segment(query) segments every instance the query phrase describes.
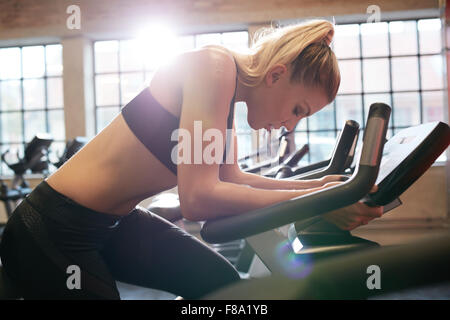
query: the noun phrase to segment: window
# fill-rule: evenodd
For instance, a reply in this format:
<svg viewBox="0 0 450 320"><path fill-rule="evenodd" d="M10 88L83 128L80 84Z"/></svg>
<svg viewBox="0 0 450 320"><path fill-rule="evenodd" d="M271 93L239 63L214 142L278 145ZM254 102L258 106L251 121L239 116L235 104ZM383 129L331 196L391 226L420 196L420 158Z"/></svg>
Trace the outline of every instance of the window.
<svg viewBox="0 0 450 320"><path fill-rule="evenodd" d="M153 59L141 54L142 45L139 40L115 40L113 41L97 41L94 45L95 69L96 113L96 132L100 131L110 123L124 105L134 98L149 82L155 70L156 65ZM209 44L221 44L231 49L238 50L248 48L248 31L239 31L235 32L213 33L182 36L177 39L178 50L183 51L194 49ZM235 112L236 126L239 143L239 155L243 156L251 152L251 130L246 121L246 106L237 102Z"/></svg>
<svg viewBox="0 0 450 320"><path fill-rule="evenodd" d="M441 21L437 18L416 20L337 25L334 40L332 45L339 62L341 74L341 84L337 97L329 106L307 119L302 120L296 129L296 143L298 147L308 142L311 150L308 156L308 162L316 162L326 159L331 155L337 134L347 119L356 120L363 129L370 105L374 102L384 102L392 106L392 111L388 134L388 138L403 128L431 121L444 121L444 100L446 92L444 86L444 70L441 37ZM443 154L440 159L445 159Z"/></svg>
<svg viewBox="0 0 450 320"><path fill-rule="evenodd" d="M62 67L62 46L58 44L47 45L0 48L0 145L2 153L9 149L13 155L18 151L22 156L25 144L31 140L36 133L43 132L52 133L54 140L51 149L51 153L61 153L65 145L65 134L63 100ZM13 173L6 165L2 164L1 169L1 175ZM12 159L13 163L17 159Z"/></svg>

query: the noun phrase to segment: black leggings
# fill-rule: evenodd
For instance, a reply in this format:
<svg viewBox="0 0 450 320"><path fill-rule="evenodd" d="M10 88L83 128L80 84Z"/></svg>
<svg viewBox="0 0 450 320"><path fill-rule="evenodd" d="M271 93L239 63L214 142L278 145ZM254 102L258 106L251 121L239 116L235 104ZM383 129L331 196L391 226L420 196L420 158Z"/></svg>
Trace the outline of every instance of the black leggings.
<svg viewBox="0 0 450 320"><path fill-rule="evenodd" d="M44 180L33 191L16 209L6 225L0 247L0 253L4 271L18 289L25 299L121 299L114 280L166 291L191 299L199 298L212 291L239 280L239 275L232 265L224 258L195 238L164 219L140 207L136 207L129 215L122 217L91 210L76 203L53 189ZM81 289L73 288L75 274L71 265L78 267L81 283Z"/></svg>

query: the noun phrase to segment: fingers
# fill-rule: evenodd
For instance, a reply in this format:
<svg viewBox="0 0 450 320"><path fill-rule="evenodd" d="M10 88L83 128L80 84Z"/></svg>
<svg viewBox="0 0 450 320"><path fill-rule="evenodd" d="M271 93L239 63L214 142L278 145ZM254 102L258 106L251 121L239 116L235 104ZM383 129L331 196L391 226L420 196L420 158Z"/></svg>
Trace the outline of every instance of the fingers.
<svg viewBox="0 0 450 320"><path fill-rule="evenodd" d="M345 229L343 230L349 230L349 231L354 229L357 227L358 227L363 224L363 217L355 215L353 216L350 215L342 218L345 224Z"/></svg>
<svg viewBox="0 0 450 320"><path fill-rule="evenodd" d="M376 185L374 185L369 193L374 193L378 191L378 186Z"/></svg>
<svg viewBox="0 0 450 320"><path fill-rule="evenodd" d="M382 211L383 211L382 207L379 207L371 208L364 205L362 205L369 209L369 210L358 208L358 209L353 215L351 214L348 215L348 223L347 221L348 230L351 230L362 225L366 225L367 224L374 219L382 216Z"/></svg>
<svg viewBox="0 0 450 320"><path fill-rule="evenodd" d="M351 206L336 210L324 215L328 221L332 222L342 230L352 230L362 225L368 224L372 220L381 216L383 211L383 207L370 207L360 202Z"/></svg>
<svg viewBox="0 0 450 320"><path fill-rule="evenodd" d="M383 212L383 207L379 206L375 207L370 207L365 204L361 202L357 202L359 203L355 204L358 215L364 216L368 218L378 218L382 216Z"/></svg>
<svg viewBox="0 0 450 320"><path fill-rule="evenodd" d="M362 216L355 215L347 208L342 208L344 209L337 210L324 215L324 219L336 225L339 229L350 231L363 224L366 218L360 217Z"/></svg>
<svg viewBox="0 0 450 320"><path fill-rule="evenodd" d="M324 183L323 188L327 188L335 186L342 184L342 182L330 182L325 184Z"/></svg>
<svg viewBox="0 0 450 320"><path fill-rule="evenodd" d="M348 219L346 223L346 229L343 230L352 230L362 225L366 225L367 224L372 220L375 218L369 218L361 216L357 216L352 219Z"/></svg>
<svg viewBox="0 0 450 320"><path fill-rule="evenodd" d="M329 182L331 183L323 184L323 185L308 189L310 191L307 193L312 192L319 191L338 185L342 183L343 182Z"/></svg>
<svg viewBox="0 0 450 320"><path fill-rule="evenodd" d="M358 202L350 206L337 210L331 212L323 216L328 221L335 224L339 228L343 230L352 230L362 225L366 225L373 219L381 217L383 213L383 207L378 206L376 207L370 207L362 202ZM330 176L326 176L326 178L335 180L331 182L325 183L321 189L329 188L344 183L341 181L335 181L342 176L338 175L332 175ZM373 193L378 191L378 186L374 185L369 193Z"/></svg>
<svg viewBox="0 0 450 320"><path fill-rule="evenodd" d="M343 182L347 180L348 180L349 177L345 175L326 175L328 176L324 176L322 179L324 183L324 184L332 182Z"/></svg>

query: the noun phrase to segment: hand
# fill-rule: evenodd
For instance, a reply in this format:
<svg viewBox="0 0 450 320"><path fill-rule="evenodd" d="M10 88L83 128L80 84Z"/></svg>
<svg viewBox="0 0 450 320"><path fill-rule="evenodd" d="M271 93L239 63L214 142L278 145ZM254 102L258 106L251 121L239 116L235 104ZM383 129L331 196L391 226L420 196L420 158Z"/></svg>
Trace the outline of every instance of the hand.
<svg viewBox="0 0 450 320"><path fill-rule="evenodd" d="M346 230L352 230L359 226L367 224L370 221L374 219L382 216L383 212L383 207L380 206L376 207L370 207L362 202L358 202L353 205L336 210L326 214L322 217L326 220L333 223L341 229ZM325 185L324 187L329 187L334 186L340 184L339 182L333 182ZM375 184L370 193L377 192L378 188Z"/></svg>
<svg viewBox="0 0 450 320"><path fill-rule="evenodd" d="M320 186L324 186L329 183L334 182L343 182L349 179L349 177L345 175L328 175L316 180L318 180L320 182Z"/></svg>

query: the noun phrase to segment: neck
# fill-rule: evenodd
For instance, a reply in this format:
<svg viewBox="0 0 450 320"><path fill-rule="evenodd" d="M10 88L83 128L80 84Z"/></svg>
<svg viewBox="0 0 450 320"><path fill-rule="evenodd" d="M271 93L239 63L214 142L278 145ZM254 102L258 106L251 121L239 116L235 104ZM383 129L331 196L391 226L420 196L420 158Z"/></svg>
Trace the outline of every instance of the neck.
<svg viewBox="0 0 450 320"><path fill-rule="evenodd" d="M247 102L250 96L250 93L252 88L238 81L237 84L235 101L238 102ZM244 54L234 54L234 58L240 63L238 64L245 64L249 58L249 56Z"/></svg>
<svg viewBox="0 0 450 320"><path fill-rule="evenodd" d="M239 81L238 81L237 85L236 92L235 102L247 102L249 97L249 92L251 88L246 86Z"/></svg>

